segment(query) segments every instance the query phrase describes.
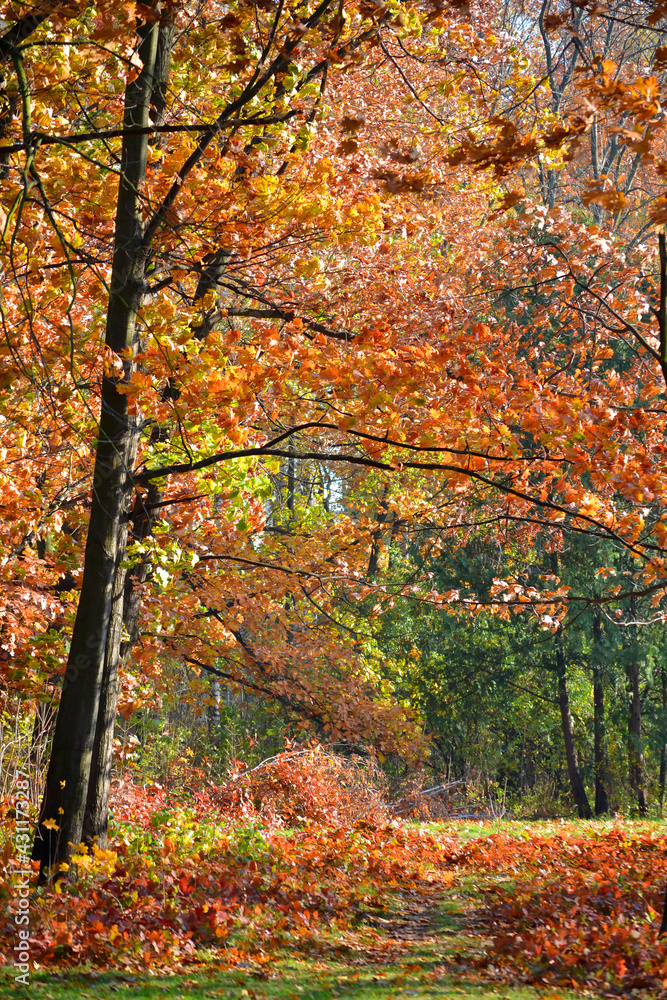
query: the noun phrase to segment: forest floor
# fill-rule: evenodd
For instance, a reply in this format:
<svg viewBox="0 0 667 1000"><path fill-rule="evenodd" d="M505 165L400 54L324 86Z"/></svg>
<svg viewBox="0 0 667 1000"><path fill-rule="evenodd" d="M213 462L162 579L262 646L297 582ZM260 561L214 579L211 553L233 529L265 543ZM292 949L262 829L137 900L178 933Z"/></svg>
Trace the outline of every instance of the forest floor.
<svg viewBox="0 0 667 1000"><path fill-rule="evenodd" d="M226 997L230 1000L373 1000L448 998L452 1000L480 1000L487 997L499 1000L568 1000L583 993L492 981L487 973L481 975L476 967L485 950L486 939L475 927L475 915L486 887L471 877L444 896L396 892L391 909L358 915L346 950L334 959L323 956L303 957L281 950L267 964L241 960L234 968L220 968L213 958L187 974L153 975L86 969L51 970L34 973L25 996L42 1000L116 1000L119 994L139 1000L179 1000ZM595 991L585 990L583 995L593 997L603 996ZM23 997L22 989L14 994Z"/></svg>
<svg viewBox="0 0 667 1000"><path fill-rule="evenodd" d="M138 824L116 824L114 851L95 860L70 892L38 891L31 920L33 966L28 989L14 985L11 965L0 969L0 995L41 1000L111 1000L120 994L138 1000L216 998L267 1000L398 1000L402 998L464 1000L570 1000L575 997L667 997L667 945L658 942L659 909L667 872L667 837L664 824L608 823L361 824L350 830L323 828L267 832L251 824L230 826L206 842L201 822L187 809L166 819L162 811L138 840Z"/></svg>

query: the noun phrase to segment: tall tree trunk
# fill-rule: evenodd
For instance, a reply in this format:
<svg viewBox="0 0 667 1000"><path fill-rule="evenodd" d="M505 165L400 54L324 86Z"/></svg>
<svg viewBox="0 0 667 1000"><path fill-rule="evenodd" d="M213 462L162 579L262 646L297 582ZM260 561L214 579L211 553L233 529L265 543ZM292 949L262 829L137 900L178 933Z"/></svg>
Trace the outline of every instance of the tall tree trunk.
<svg viewBox="0 0 667 1000"><path fill-rule="evenodd" d="M210 693L207 708L208 738L219 748L221 741L221 721L220 702L221 698L220 687L220 682L218 677L210 675L209 680Z"/></svg>
<svg viewBox="0 0 667 1000"><path fill-rule="evenodd" d="M567 681L565 657L562 645L562 637L559 629L556 638L556 670L558 682L558 695L569 780L572 794L580 818L591 818L591 810L580 773L578 757L574 737L570 708Z"/></svg>
<svg viewBox="0 0 667 1000"><path fill-rule="evenodd" d="M602 669L599 665L594 665L593 672L594 720L594 755L595 777L595 815L600 816L609 813L609 803L607 791L607 776L608 772L607 763L606 730L604 696L604 677Z"/></svg>
<svg viewBox="0 0 667 1000"><path fill-rule="evenodd" d="M155 127L165 125L166 117L168 86L175 35L175 23L173 17L160 23L155 56L150 103L150 120ZM160 145L163 141L168 141L168 137L158 134L151 140L153 144Z"/></svg>
<svg viewBox="0 0 667 1000"><path fill-rule="evenodd" d="M609 805L607 791L607 776L608 772L607 761L606 730L604 695L604 671L601 646L602 636L602 618L600 610L597 606L593 626L593 686L594 708L594 756L595 778L595 815L600 816L609 813Z"/></svg>
<svg viewBox="0 0 667 1000"><path fill-rule="evenodd" d="M554 641L556 656L555 670L558 684L558 696L569 781L573 798L580 818L591 818L591 810L580 773L578 757L574 738L567 683L567 672L561 624L557 630ZM559 557L557 552L552 552L550 557L551 571L555 576L559 576Z"/></svg>
<svg viewBox="0 0 667 1000"><path fill-rule="evenodd" d="M371 582L377 577L379 569L379 560L381 549L381 545L383 530L388 514L388 504L387 500L389 489L388 484L385 482L379 504L379 508L375 518L377 526L371 534L371 547L368 566L366 574L366 579Z"/></svg>
<svg viewBox="0 0 667 1000"><path fill-rule="evenodd" d="M134 133L123 138L113 257L105 342L107 348L122 360L122 376L107 372L102 377L101 410L94 474L91 510L85 552L82 584L54 736L52 751L33 854L39 862L42 880L52 865L67 863L72 846L81 842L103 686L109 701L99 725L105 728L116 682L110 677L117 641L108 642L116 600L121 590L117 570L126 550L127 518L139 432L139 421L131 411L127 394L118 389L131 378L137 346L136 319L144 284L145 258L143 239L141 187L145 177L148 137ZM124 128L147 128L158 34L157 23L140 27L142 70L125 88Z"/></svg>
<svg viewBox="0 0 667 1000"><path fill-rule="evenodd" d="M81 839L89 845L95 843L100 847L106 847L107 841L108 811L113 760L113 742L118 692L119 649L122 635L123 617L123 598L125 586L125 572L118 567L116 573L99 704Z"/></svg>
<svg viewBox="0 0 667 1000"><path fill-rule="evenodd" d="M661 687L663 716L662 723L663 731L660 758L660 774L659 778L660 796L660 816L662 817L664 812L665 798L665 785L667 766L667 744L665 741L665 730L664 728L667 723L667 671L663 662L661 666Z"/></svg>
<svg viewBox="0 0 667 1000"><path fill-rule="evenodd" d="M665 785L666 747L663 734L663 741L661 749L660 766L660 814L663 815L665 794ZM661 670L662 694L663 720L663 727L667 719L665 712L667 705L667 671L663 662ZM662 937L667 933L667 889L666 887L663 908L663 912L659 936Z"/></svg>
<svg viewBox="0 0 667 1000"><path fill-rule="evenodd" d="M111 621L108 634L105 666L90 776L82 839L89 845L94 842L103 848L107 841L108 815L113 759L113 740L119 688L118 681L119 663L128 658L132 645L138 640L142 587L152 568L151 560L145 555L138 564L129 570L117 568ZM132 541L144 541L151 533L157 516L156 507L161 502L164 490L156 484L150 483L145 499L137 497L130 519L133 526ZM123 629L129 638L122 639Z"/></svg>
<svg viewBox="0 0 667 1000"><path fill-rule="evenodd" d="M120 661L126 661L132 647L140 637L139 625L142 593L146 582L152 571L153 565L149 555L144 555L140 562L126 572L123 600L123 623L127 638L121 642L120 653ZM132 538L133 542L142 542L152 535L164 494L163 488L151 482L144 498L137 497L131 519L133 525Z"/></svg>
<svg viewBox="0 0 667 1000"><path fill-rule="evenodd" d="M631 698L628 719L628 771L630 784L637 802L638 811L640 816L645 816L647 812L647 806L644 783L644 761L642 745L642 733L641 702L637 629L636 623L633 628L632 655L631 662L626 669L629 692ZM631 616L636 621L636 599L631 597Z"/></svg>

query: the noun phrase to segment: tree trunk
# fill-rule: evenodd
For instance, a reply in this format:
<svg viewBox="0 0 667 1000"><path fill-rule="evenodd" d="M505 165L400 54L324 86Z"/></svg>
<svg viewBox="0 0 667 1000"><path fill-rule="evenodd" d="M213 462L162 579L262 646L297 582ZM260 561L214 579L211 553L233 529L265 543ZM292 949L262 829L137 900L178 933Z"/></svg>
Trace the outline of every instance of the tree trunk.
<svg viewBox="0 0 667 1000"><path fill-rule="evenodd" d="M118 567L114 584L113 603L110 621L94 743L81 839L90 846L94 843L103 849L107 843L108 811L113 760L113 742L118 692L119 649L122 635L123 617L123 598L126 572Z"/></svg>
<svg viewBox="0 0 667 1000"><path fill-rule="evenodd" d="M82 839L90 846L93 842L103 848L107 842L108 814L113 762L113 740L119 688L118 681L119 663L126 660L132 647L139 637L139 624L142 588L153 567L150 559L144 556L138 564L129 570L117 567L114 591L114 602L107 643L104 677L101 694ZM133 525L132 541L141 541L150 536L157 516L155 508L162 499L164 490L151 482L144 500L138 496L130 518ZM123 629L129 638L122 639ZM122 547L124 553L127 536Z"/></svg>
<svg viewBox="0 0 667 1000"><path fill-rule="evenodd" d="M158 126L164 125L166 120L167 98L172 54L175 36L175 23L172 19L161 23L159 29L155 56L150 103L150 118L153 125ZM168 141L168 137L158 134L151 140L153 144L160 145L163 141Z"/></svg>
<svg viewBox="0 0 667 1000"><path fill-rule="evenodd" d="M594 720L594 755L595 777L595 816L607 815L610 811L607 790L607 760L604 694L604 685L602 669L597 664L593 670Z"/></svg>
<svg viewBox="0 0 667 1000"><path fill-rule="evenodd" d="M628 720L628 770L630 784L636 799L639 815L643 817L647 812L647 805L644 784L644 762L642 748L641 706L639 678L639 663L634 659L628 668L628 679L631 696L631 702Z"/></svg>
<svg viewBox="0 0 667 1000"><path fill-rule="evenodd" d="M153 567L150 557L145 555L137 565L126 572L125 580L122 616L127 638L121 642L120 653L120 660L124 662L140 635L139 625L143 587L150 575ZM138 497L131 518L133 526L132 541L141 542L151 535L158 516L157 511L164 497L164 489L151 482L144 499Z"/></svg>
<svg viewBox="0 0 667 1000"><path fill-rule="evenodd" d="M601 653L602 625L601 611L597 607L593 625L593 634L594 638L593 653L594 737L595 793L595 815L600 816L609 813L609 805L607 791L607 776L608 772L607 761L606 730L604 696L604 672Z"/></svg>
<svg viewBox="0 0 667 1000"><path fill-rule="evenodd" d="M49 739L56 712L55 707L50 703L39 701L37 705L33 727L29 757L29 763L39 770L43 757L43 751Z"/></svg>
<svg viewBox="0 0 667 1000"><path fill-rule="evenodd" d="M578 756L574 739L567 683L567 672L565 656L563 647L562 624L557 630L554 641L556 656L556 664L555 668L558 684L558 696L569 781L573 798L580 818L591 818L591 810L580 773ZM559 571L559 557L557 552L552 552L550 558L551 572L558 577Z"/></svg>
<svg viewBox="0 0 667 1000"><path fill-rule="evenodd" d="M221 739L220 682L218 677L210 675L209 680L210 691L207 709L208 737L210 741L214 743L216 747L220 746Z"/></svg>
<svg viewBox="0 0 667 1000"><path fill-rule="evenodd" d="M379 569L379 560L381 549L381 545L383 530L388 514L388 505L387 498L389 490L387 482L385 483L380 501L378 510L375 518L377 526L373 531L371 535L371 547L366 577L367 581L373 581L377 577Z"/></svg>
<svg viewBox="0 0 667 1000"><path fill-rule="evenodd" d="M137 345L136 319L144 284L145 256L143 241L141 188L145 175L147 156L147 136L134 134L123 137L112 271L104 345L123 362L122 376L105 372L102 379L101 412L95 462L91 510L85 550L83 578L55 731L40 820L32 854L40 863L40 877L44 879L52 865L67 863L73 846L82 839L102 690L106 698L98 744L100 748L107 724L116 681L108 673L118 666L112 662L117 641L107 642L119 591L116 570L125 553L127 518L139 432L138 418L131 412L127 394L118 390L132 375ZM158 32L157 24L140 28L142 69L136 79L126 85L124 128L147 128Z"/></svg>
<svg viewBox="0 0 667 1000"><path fill-rule="evenodd" d="M639 815L643 818L647 812L647 806L644 783L644 762L642 744L641 704L638 647L636 632L637 625L633 625L634 636L632 644L632 661L626 669L629 691L631 698L630 709L628 717L628 771L630 784L636 799ZM631 597L631 615L636 621L636 599Z"/></svg>
<svg viewBox="0 0 667 1000"><path fill-rule="evenodd" d="M665 798L665 783L667 767L667 744L665 741L665 726L667 722L667 671L663 662L661 669L661 677L662 699L663 718L662 722L663 730L662 742L660 756L660 774L659 778L660 798L660 816L662 817L664 812Z"/></svg>
<svg viewBox="0 0 667 1000"><path fill-rule="evenodd" d="M570 709L567 682L565 658L562 646L562 637L559 629L556 638L556 670L558 682L558 695L568 772L571 789L579 817L589 819L592 814L580 773L579 768L578 756L574 739Z"/></svg>
<svg viewBox="0 0 667 1000"><path fill-rule="evenodd" d="M666 747L663 734L663 741L661 749L660 764L660 814L662 818L664 808L665 790ZM663 727L665 724L665 711L667 708L667 671L663 662L661 669L662 702L663 712ZM660 937L664 936L667 932L667 889L666 887L663 908L663 912L659 936Z"/></svg>

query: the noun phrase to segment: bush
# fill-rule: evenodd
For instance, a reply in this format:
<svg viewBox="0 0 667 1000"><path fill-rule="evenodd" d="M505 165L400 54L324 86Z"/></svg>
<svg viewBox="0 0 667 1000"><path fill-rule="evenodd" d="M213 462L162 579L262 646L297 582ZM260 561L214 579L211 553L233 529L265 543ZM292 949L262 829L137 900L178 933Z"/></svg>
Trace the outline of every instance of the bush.
<svg viewBox="0 0 667 1000"><path fill-rule="evenodd" d="M271 827L298 827L310 822L349 826L363 820L381 821L386 817L384 775L373 757L355 754L346 758L320 746L286 751L266 760L251 770L235 772L218 793L220 807L236 816L256 817Z"/></svg>

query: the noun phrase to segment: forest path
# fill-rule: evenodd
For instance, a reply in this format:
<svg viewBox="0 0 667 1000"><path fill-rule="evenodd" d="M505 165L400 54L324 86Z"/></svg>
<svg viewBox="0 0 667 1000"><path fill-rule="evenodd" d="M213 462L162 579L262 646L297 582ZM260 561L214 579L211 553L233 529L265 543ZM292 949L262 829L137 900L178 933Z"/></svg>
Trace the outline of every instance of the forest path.
<svg viewBox="0 0 667 1000"><path fill-rule="evenodd" d="M461 1000L567 1000L604 997L667 998L667 943L656 938L667 870L667 842L663 823L604 821L584 823L559 820L537 823L407 825L403 828L314 829L267 835L241 828L240 838L210 852L196 905L189 901L202 864L194 862L166 904L157 878L143 884L137 876L125 888L124 924L134 932L123 949L108 949L86 969L70 946L57 945L56 959L31 972L30 993L15 987L11 968L0 969L0 995L37 1000L110 1000L118 994L138 1000L189 1000L224 997L234 1000L398 1000L402 998ZM146 969L142 962L143 933L156 914L198 929L181 937L197 945L180 951L170 970L164 958ZM34 941L39 944L39 918L49 933L50 926L39 905L73 937L80 923L104 916L98 901L86 911L83 896L63 899L54 894L34 899ZM200 917L222 888L249 894L238 904L235 896L220 913L229 921L230 933L216 941ZM153 856L168 872L172 856L155 847ZM106 923L120 919L112 907ZM138 885L146 895L129 892Z"/></svg>
<svg viewBox="0 0 667 1000"><path fill-rule="evenodd" d="M354 930L343 937L331 955L315 954L311 957L276 952L270 963L260 965L249 959L225 970L211 962L210 966L171 976L69 971L33 975L29 996L34 1000L113 1000L120 996L133 1000L219 1000L400 1000L484 1000L572 1000L577 994L562 990L542 989L493 981L478 967L485 950L485 940L479 933L476 915L481 901L479 889L467 876L443 896L442 890L396 892L393 908L383 911L359 909L354 919Z"/></svg>

